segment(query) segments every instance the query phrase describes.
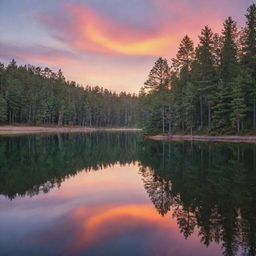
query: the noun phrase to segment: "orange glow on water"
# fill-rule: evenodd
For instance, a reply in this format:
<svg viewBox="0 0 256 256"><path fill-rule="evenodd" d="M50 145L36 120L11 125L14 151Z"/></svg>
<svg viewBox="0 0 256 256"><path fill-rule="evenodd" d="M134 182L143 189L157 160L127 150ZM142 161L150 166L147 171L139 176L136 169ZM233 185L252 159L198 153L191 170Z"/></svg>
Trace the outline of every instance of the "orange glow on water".
<svg viewBox="0 0 256 256"><path fill-rule="evenodd" d="M68 250L73 252L85 249L103 242L112 238L124 235L131 230L141 227L154 227L160 229L165 229L171 231L178 232L177 224L174 219L167 218L169 216L163 217L159 216L159 215L152 205L141 204L139 205L131 205L111 206L109 205L105 207L87 208L77 208L72 214L73 222L80 224L81 229L78 236L73 238L73 241Z"/></svg>
<svg viewBox="0 0 256 256"><path fill-rule="evenodd" d="M151 206L147 205L125 205L123 206L115 207L91 217L91 218L84 223L84 228L89 231L93 230L97 228L102 224L110 219L118 218L123 217L135 217L145 219L143 220L155 221L159 220L159 216L156 212Z"/></svg>

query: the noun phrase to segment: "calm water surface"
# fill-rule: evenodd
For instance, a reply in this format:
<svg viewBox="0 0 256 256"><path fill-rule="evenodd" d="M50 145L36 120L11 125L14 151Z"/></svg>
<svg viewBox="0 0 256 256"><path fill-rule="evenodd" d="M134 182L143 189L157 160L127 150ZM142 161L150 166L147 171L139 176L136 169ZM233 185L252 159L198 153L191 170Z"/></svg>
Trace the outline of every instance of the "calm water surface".
<svg viewBox="0 0 256 256"><path fill-rule="evenodd" d="M198 256L209 255L255 255L256 251L256 149L255 145L181 142L169 143L157 142L146 140L136 133L109 133L18 136L0 137L0 255L87 255L91 256L122 255L177 256L194 255Z"/></svg>

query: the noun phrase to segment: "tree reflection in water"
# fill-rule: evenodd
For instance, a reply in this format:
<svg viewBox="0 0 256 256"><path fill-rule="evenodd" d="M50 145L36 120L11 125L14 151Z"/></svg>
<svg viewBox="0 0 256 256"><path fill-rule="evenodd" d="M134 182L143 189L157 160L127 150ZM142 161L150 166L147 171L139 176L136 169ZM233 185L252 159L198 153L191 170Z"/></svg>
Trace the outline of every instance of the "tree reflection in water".
<svg viewBox="0 0 256 256"><path fill-rule="evenodd" d="M181 233L187 238L197 231L201 242L207 246L214 242L222 244L224 255L256 255L256 146L247 144L195 143L187 142L177 142L167 143L144 140L135 133L107 133L66 134L58 135L43 135L4 137L0 137L0 194L12 199L18 196L34 196L41 192L46 193L55 187L59 187L64 180L76 174L80 171L96 171L117 163L123 165L138 162L144 186L152 202L161 216L171 213L171 217L176 219Z"/></svg>
<svg viewBox="0 0 256 256"><path fill-rule="evenodd" d="M47 192L56 186L60 187L62 182L81 171L97 171L118 163L122 165L134 163L136 156L136 145L137 137L136 133L127 133L123 132L117 133L112 132L100 133L69 134L20 136L10 137L0 137L0 194L4 195L13 200L17 196L36 195L40 192Z"/></svg>
<svg viewBox="0 0 256 256"><path fill-rule="evenodd" d="M172 217L176 218L177 222L182 233L187 238L194 232L196 227L202 243L208 246L213 242L221 243L223 248L223 255L235 255L242 250L245 255L255 255L256 251L256 193L255 146L249 145L240 145L197 143L180 142L178 143L156 143L147 141L143 151L139 152L141 165L140 172L143 178L144 185L153 203L162 216L171 210Z"/></svg>

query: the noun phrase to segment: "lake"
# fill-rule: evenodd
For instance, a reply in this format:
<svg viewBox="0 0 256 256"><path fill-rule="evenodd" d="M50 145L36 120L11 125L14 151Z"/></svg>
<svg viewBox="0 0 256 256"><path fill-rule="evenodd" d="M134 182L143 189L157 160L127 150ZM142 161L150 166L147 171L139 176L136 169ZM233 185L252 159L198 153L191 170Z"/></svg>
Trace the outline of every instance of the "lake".
<svg viewBox="0 0 256 256"><path fill-rule="evenodd" d="M159 142L148 140L135 132L97 132L93 133L46 135L0 136L0 255L86 255L93 256L120 255L179 256L194 255L198 256L233 255L255 255L256 251L256 146L248 144L229 144L201 142Z"/></svg>

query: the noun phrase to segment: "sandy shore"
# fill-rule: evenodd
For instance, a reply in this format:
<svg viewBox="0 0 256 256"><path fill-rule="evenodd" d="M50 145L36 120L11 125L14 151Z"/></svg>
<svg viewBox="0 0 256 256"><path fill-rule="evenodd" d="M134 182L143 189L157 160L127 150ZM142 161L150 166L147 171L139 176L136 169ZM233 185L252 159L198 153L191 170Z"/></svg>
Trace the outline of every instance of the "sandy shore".
<svg viewBox="0 0 256 256"><path fill-rule="evenodd" d="M140 129L132 128L98 128L78 127L44 127L24 126L0 126L0 135L24 134L45 133L80 133L84 132L103 131L140 131Z"/></svg>
<svg viewBox="0 0 256 256"><path fill-rule="evenodd" d="M151 136L148 138L160 141L180 141L184 140L189 141L202 141L221 142L242 143L256 143L256 136L202 136L180 135L166 136L162 135L159 135L155 136Z"/></svg>

